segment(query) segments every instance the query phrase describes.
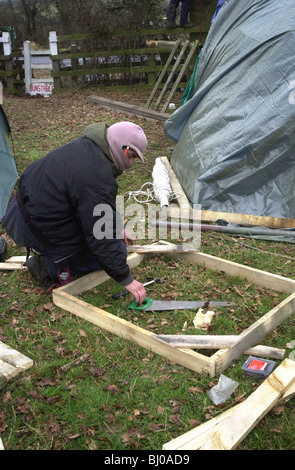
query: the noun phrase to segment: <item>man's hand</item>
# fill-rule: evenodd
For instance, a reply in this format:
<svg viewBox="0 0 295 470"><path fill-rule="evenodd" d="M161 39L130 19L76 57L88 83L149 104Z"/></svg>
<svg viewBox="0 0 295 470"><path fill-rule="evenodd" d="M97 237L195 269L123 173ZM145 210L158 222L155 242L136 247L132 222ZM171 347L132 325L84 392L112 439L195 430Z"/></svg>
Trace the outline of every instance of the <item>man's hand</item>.
<svg viewBox="0 0 295 470"><path fill-rule="evenodd" d="M139 305L141 305L143 302L146 296L146 291L143 285L139 282L135 280L134 280L128 285L124 287L135 297L135 298Z"/></svg>
<svg viewBox="0 0 295 470"><path fill-rule="evenodd" d="M122 233L122 237L125 244L127 246L133 245L134 239L128 229L124 229Z"/></svg>

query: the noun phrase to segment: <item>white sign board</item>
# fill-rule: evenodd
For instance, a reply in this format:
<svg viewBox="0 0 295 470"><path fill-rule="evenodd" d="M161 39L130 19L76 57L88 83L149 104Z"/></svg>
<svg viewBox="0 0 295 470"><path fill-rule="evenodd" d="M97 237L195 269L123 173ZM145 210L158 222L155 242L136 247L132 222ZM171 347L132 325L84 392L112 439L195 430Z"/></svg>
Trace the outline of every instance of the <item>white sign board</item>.
<svg viewBox="0 0 295 470"><path fill-rule="evenodd" d="M45 96L43 97L48 97L52 95L53 89L54 88L53 83L43 82L34 83L34 81L30 83L30 85L29 92L31 96L40 95Z"/></svg>

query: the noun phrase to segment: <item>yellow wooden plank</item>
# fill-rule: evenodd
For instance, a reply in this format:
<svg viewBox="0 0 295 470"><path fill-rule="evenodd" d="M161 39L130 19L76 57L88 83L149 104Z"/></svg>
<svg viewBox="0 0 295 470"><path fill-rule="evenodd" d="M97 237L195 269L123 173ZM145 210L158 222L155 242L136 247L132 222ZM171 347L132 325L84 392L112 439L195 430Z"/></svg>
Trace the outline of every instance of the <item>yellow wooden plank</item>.
<svg viewBox="0 0 295 470"><path fill-rule="evenodd" d="M220 350L210 357L215 361L216 367L216 374L220 373L228 367L232 362L240 357L243 353L243 352L259 342L264 337L278 326L295 312L295 292L277 306L272 309L240 334L236 342L232 346L225 350Z"/></svg>
<svg viewBox="0 0 295 470"><path fill-rule="evenodd" d="M0 359L5 362L18 369L19 370L24 370L29 368L33 366L33 360L24 355L18 351L17 351L4 343L0 341Z"/></svg>
<svg viewBox="0 0 295 470"><path fill-rule="evenodd" d="M0 360L0 376L3 376L7 381L19 374L19 369L6 362L1 359Z"/></svg>
<svg viewBox="0 0 295 470"><path fill-rule="evenodd" d="M282 218L249 214L233 213L217 211L201 210L201 221L215 222L220 219L226 220L228 222L234 223L247 226L264 226L270 228L290 228L295 227L295 219ZM161 158L167 169L169 174L171 187L179 196L178 201L179 206L185 206L189 207L189 215L190 219L194 220L199 217L199 210L196 217L194 211L182 187L179 182L177 177L171 166L167 157L161 157ZM171 218L175 217L178 218L178 208L172 206L168 208L168 213Z"/></svg>
<svg viewBox="0 0 295 470"><path fill-rule="evenodd" d="M256 391L251 394L235 412L231 414L230 418L217 429L214 429L214 433L211 437L199 450L231 450L236 448L259 422L277 402L287 388L295 382L295 362L289 359L285 359L271 374L270 376L266 378Z"/></svg>
<svg viewBox="0 0 295 470"><path fill-rule="evenodd" d="M154 334L110 313L87 303L75 297L60 289L53 290L53 301L57 306L66 310L118 336L122 337L154 352L171 361L187 367L189 369L199 373L208 373L211 377L214 373L214 363L212 367L211 359L194 351L189 350L185 351L175 348L165 342L158 339Z"/></svg>
<svg viewBox="0 0 295 470"><path fill-rule="evenodd" d="M163 446L163 450L179 450L183 451L190 450L198 450L208 442L214 433L226 423L234 413L238 413L238 410L242 407L244 402L242 402L232 407L224 412L181 435L164 444ZM275 404L275 406L289 400L295 396L295 383L288 386L279 400Z"/></svg>

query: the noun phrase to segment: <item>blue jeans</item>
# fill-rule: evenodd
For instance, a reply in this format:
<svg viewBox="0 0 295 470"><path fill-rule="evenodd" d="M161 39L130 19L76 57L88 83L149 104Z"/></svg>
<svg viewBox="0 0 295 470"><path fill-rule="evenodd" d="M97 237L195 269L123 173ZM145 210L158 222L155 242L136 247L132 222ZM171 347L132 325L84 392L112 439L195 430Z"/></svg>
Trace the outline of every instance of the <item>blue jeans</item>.
<svg viewBox="0 0 295 470"><path fill-rule="evenodd" d="M188 17L191 1L192 0L170 0L170 3L168 7L167 15L167 19L169 23L171 23L175 22L177 11L177 9L180 3L182 4L181 8L180 17L180 26L183 26L188 23Z"/></svg>

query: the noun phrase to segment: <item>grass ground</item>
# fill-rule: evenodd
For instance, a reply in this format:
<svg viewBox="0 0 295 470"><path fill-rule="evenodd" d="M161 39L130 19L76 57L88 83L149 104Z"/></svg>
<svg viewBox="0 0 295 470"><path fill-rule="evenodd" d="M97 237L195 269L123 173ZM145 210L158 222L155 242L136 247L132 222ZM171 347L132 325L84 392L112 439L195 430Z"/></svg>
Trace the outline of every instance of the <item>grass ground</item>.
<svg viewBox="0 0 295 470"><path fill-rule="evenodd" d="M142 348L128 342L70 314L54 305L51 296L38 287L27 272L1 272L0 297L0 340L34 360L34 366L12 380L1 391L0 434L6 450L160 450L163 444L241 401L258 387L260 382L244 375L241 367L247 355L234 363L223 373L240 384L230 401L220 406L213 405L206 393L219 380L192 372ZM104 120L110 124L126 119L135 121L145 129L149 141L145 166L137 166L119 178L119 193L127 199L129 191L139 190L142 184L152 180L152 170L156 156L170 156L173 143L165 136L162 124L100 108L86 101L87 94L102 94L116 100L142 105L148 100L145 92L121 93L108 93L104 90L83 90L62 92L47 99L11 96L4 96L4 108L12 128L14 148L19 174L32 162L56 147L80 136L84 127L92 122ZM218 300L233 300L236 304L234 308L217 310L210 328L210 334L238 334L285 297L279 293L256 287L237 278L214 272L182 262L175 262L163 256L145 262L133 271L140 281L150 276L163 277L166 281L161 287L154 285L149 288L148 295L153 298L189 299L193 296ZM292 244L233 237L222 233L202 232L201 251L233 261L295 279L295 252ZM122 289L111 280L102 286L82 295L85 300L154 332L167 333L179 333L186 320L189 333L194 334L191 312L134 313L126 309L130 299L125 298L115 303L110 295ZM259 423L240 446L240 450L294 450L295 422L293 400L273 410ZM292 317L264 338L264 344L284 348L295 338L295 321ZM8 237L8 256L24 254L24 249L15 245ZM86 354L86 359L81 364L64 371L62 367ZM5 236L4 230L0 225L0 235Z"/></svg>

